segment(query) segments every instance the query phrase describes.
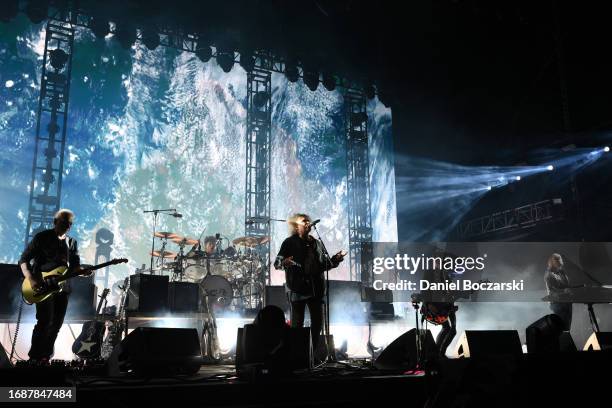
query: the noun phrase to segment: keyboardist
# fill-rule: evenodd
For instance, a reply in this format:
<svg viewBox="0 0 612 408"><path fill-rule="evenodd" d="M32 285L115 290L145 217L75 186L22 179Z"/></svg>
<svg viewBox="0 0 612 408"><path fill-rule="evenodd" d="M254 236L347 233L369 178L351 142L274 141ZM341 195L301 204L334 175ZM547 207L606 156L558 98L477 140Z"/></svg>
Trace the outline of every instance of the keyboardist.
<svg viewBox="0 0 612 408"><path fill-rule="evenodd" d="M547 267L544 278L548 294L548 295L552 295L564 293L570 287L568 277L563 268L564 263L561 255L557 253L553 253L549 258L547 263ZM565 326L564 330L568 331L571 329L572 313L572 308L573 304L569 302L550 302L550 307L554 314L558 315L563 321Z"/></svg>

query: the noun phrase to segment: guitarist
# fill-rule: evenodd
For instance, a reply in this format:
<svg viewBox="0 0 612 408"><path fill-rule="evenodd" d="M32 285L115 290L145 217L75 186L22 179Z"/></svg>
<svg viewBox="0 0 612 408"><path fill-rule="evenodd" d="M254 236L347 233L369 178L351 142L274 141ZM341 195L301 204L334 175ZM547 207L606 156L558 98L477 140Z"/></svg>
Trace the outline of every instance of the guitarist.
<svg viewBox="0 0 612 408"><path fill-rule="evenodd" d="M54 228L37 233L21 255L19 262L22 273L35 290L43 288L47 285L58 285L52 281L42 279L42 272L51 270L60 266L69 266L69 273L80 269L80 259L77 246L77 240L66 235L73 225L74 213L67 209L61 209L54 216ZM43 364L47 363L53 354L54 344L64 319L67 308L70 289L66 281L61 291L41 302L36 304L36 317L37 321L32 334L31 347L29 353L30 360L34 363Z"/></svg>
<svg viewBox="0 0 612 408"><path fill-rule="evenodd" d="M275 269L285 269L287 294L291 308L291 327L304 327L305 307L308 306L311 319L311 329L313 349L316 349L318 343L323 321L323 300L325 293L324 273L327 268L336 268L344 258L344 253L340 251L329 259L323 254L322 243L310 235L312 218L305 214L295 214L287 220L291 236L284 240L274 263Z"/></svg>
<svg viewBox="0 0 612 408"><path fill-rule="evenodd" d="M423 295L431 300L423 302L422 313L429 313L434 316L434 320L438 320L442 327L435 340L438 350L438 357L445 360L447 349L456 335L457 331L456 326L456 312L459 308L451 301L452 296L446 292L426 293L432 291L427 291ZM431 282L441 283L452 280L452 274L445 270L442 266L441 262L434 262L434 269L423 270L423 279L427 280ZM440 259L445 259L447 255L445 251L437 247L433 254Z"/></svg>

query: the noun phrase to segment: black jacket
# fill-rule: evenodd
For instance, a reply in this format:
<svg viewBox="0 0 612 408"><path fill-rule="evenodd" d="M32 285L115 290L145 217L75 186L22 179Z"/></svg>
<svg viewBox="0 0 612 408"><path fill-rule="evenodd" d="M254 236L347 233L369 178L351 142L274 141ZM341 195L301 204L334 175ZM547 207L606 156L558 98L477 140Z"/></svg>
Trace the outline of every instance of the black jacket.
<svg viewBox="0 0 612 408"><path fill-rule="evenodd" d="M281 269L283 260L288 257L293 256L293 261L300 265L285 267L285 274L287 287L292 291L305 296L321 297L325 294L324 273L326 269L331 269L337 267L339 263L326 257L323 252L322 243L309 235L307 240L301 239L297 234L291 236L284 240L279 251L274 264L276 269ZM307 262L308 251L312 251L314 256L312 264Z"/></svg>

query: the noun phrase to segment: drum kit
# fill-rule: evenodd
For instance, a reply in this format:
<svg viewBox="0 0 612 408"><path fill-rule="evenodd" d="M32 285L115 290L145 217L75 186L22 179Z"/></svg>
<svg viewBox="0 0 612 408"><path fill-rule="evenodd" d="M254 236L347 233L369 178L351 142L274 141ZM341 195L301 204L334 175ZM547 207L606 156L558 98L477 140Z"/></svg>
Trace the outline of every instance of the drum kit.
<svg viewBox="0 0 612 408"><path fill-rule="evenodd" d="M266 266L258 251L259 247L270 240L269 236L260 237L246 236L237 238L231 241L227 240L227 244L224 248L220 233L215 235L215 242L204 246L203 251L200 239L183 236L174 232L154 232L154 237L161 241L161 248L151 251L150 255L156 260L156 267L150 273L171 274L171 281L178 281L195 283L199 285L202 295L206 297L207 302L203 302L218 311L242 311L248 309L255 309L262 306ZM169 245L177 246L178 250L168 250Z"/></svg>

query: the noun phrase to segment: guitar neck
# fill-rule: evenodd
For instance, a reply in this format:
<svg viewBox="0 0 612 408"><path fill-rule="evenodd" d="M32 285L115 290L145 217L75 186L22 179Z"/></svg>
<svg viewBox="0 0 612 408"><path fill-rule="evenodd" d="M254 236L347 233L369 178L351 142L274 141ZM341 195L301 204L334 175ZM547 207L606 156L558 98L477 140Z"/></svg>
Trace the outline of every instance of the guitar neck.
<svg viewBox="0 0 612 408"><path fill-rule="evenodd" d="M85 274L98 269L101 269L108 266L112 265L116 263L115 261L109 261L101 264L81 269L79 269L77 273L68 273L57 278L57 282L61 282L71 278Z"/></svg>

